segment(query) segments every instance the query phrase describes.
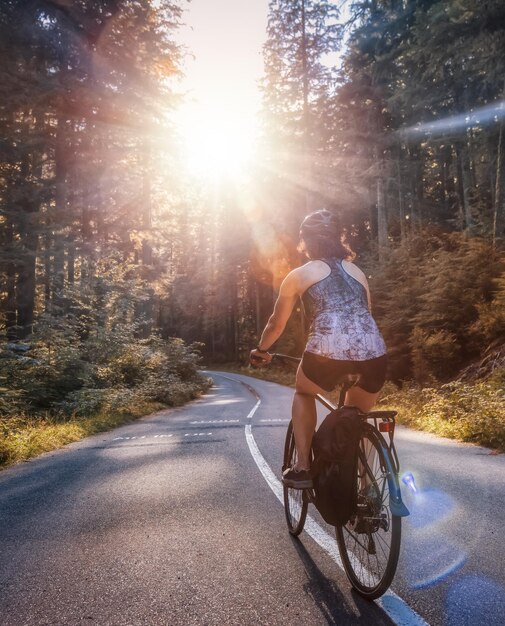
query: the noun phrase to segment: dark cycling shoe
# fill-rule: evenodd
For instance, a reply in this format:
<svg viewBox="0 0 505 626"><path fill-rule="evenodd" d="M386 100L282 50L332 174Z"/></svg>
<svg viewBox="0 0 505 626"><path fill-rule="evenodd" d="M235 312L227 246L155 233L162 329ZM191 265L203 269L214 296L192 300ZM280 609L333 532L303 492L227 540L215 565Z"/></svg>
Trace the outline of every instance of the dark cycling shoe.
<svg viewBox="0 0 505 626"><path fill-rule="evenodd" d="M283 472L282 481L283 485L295 489L309 489L313 487L313 483L310 472L309 470L300 470L298 471L292 468L289 468Z"/></svg>

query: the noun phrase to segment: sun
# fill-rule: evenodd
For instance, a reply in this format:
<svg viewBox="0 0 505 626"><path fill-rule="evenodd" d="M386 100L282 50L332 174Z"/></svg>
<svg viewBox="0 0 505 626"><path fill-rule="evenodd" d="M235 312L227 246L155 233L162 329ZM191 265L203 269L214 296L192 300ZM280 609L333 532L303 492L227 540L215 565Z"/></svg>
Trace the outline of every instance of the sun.
<svg viewBox="0 0 505 626"><path fill-rule="evenodd" d="M210 180L223 179L239 179L245 175L252 162L255 142L254 120L246 117L242 117L231 111L223 108L219 110L214 107L197 106L184 108L180 116L180 134L184 161L189 173L195 176Z"/></svg>

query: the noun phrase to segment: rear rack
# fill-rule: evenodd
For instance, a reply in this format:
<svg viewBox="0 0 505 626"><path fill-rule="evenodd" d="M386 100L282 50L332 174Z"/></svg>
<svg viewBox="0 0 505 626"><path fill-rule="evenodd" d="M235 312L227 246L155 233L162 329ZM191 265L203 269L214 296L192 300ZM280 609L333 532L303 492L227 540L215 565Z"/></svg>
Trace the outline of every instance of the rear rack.
<svg viewBox="0 0 505 626"><path fill-rule="evenodd" d="M372 411L366 414L366 420L373 420L375 428L381 432L384 436L387 432L389 441L385 440L389 449L394 466L395 473L399 473L399 461L395 446L394 445L394 433L396 425L395 415L397 415L397 411L389 410L391 411Z"/></svg>

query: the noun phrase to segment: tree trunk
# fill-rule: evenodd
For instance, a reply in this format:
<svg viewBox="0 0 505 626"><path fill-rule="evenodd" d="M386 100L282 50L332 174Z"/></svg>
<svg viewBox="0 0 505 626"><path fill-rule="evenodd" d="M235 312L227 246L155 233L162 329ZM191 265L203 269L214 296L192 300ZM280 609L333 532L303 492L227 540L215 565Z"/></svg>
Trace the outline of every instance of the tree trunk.
<svg viewBox="0 0 505 626"><path fill-rule="evenodd" d="M142 265L151 265L153 261L152 254L152 248L151 243L148 238L151 234L152 224L152 201L151 178L151 148L149 140L146 138L144 148L143 181L143 189L142 200L143 204L142 211L142 227L144 237L142 244Z"/></svg>
<svg viewBox="0 0 505 626"><path fill-rule="evenodd" d="M20 170L20 180L23 187L23 195L20 205L19 235L22 246L22 255L18 262L18 269L16 281L17 336L22 339L33 333L33 326L35 299L35 266L38 243L37 226L32 219L32 215L38 212L38 198L33 196L33 191L27 181L30 174L30 161L29 156L26 152L22 159Z"/></svg>
<svg viewBox="0 0 505 626"><path fill-rule="evenodd" d="M442 181L442 188L444 209L446 218L453 219L456 208L455 204L456 188L454 182L454 177L451 172L453 158L452 157L452 147L449 143L443 146L441 151L442 171L441 177Z"/></svg>
<svg viewBox="0 0 505 626"><path fill-rule="evenodd" d="M16 340L16 310L15 287L15 282L16 274L14 261L8 261L6 269L6 298L4 302L6 332L8 340ZM13 228L9 217L5 229L6 237L5 235L6 246L9 251L8 254L12 256L13 232Z"/></svg>
<svg viewBox="0 0 505 626"><path fill-rule="evenodd" d="M409 158L409 179L408 186L410 198L410 218L409 220L411 233L422 228L423 220L424 189L422 175L422 156L417 146L409 146L408 152Z"/></svg>
<svg viewBox="0 0 505 626"><path fill-rule="evenodd" d="M405 210L404 206L403 185L401 166L401 146L398 146L397 161L397 176L398 198L398 211L400 226L400 238L402 242L406 240L406 229Z"/></svg>
<svg viewBox="0 0 505 626"><path fill-rule="evenodd" d="M376 187L377 226L377 235L379 254L379 260L383 260L388 244L388 229L384 189L383 164L382 159L378 155L377 150L375 150L375 161L377 170Z"/></svg>
<svg viewBox="0 0 505 626"><path fill-rule="evenodd" d="M75 279L75 242L68 238L67 259L67 280L69 285L74 285Z"/></svg>
<svg viewBox="0 0 505 626"><path fill-rule="evenodd" d="M312 196L311 192L312 186L312 161L310 153L310 123L309 100L309 84L307 54L305 0L302 0L301 6L302 36L301 46L302 64L303 113L303 154L304 174L303 179L305 187L305 214L310 213L312 209Z"/></svg>
<svg viewBox="0 0 505 626"><path fill-rule="evenodd" d="M17 315L18 337L22 339L33 333L35 290L35 265L38 243L38 234L29 231L23 237L24 257L20 265L17 277L16 286ZM33 230L33 224L29 227Z"/></svg>
<svg viewBox="0 0 505 626"><path fill-rule="evenodd" d="M57 122L55 152L55 205L53 229L53 251L54 257L52 283L53 302L57 310L63 306L64 270L65 252L65 244L64 233L66 217L67 188L66 135L66 120L64 116L60 115Z"/></svg>
<svg viewBox="0 0 505 626"><path fill-rule="evenodd" d="M497 240L503 237L505 228L505 148L504 127L504 123L502 119L500 126L497 150L496 172L495 181L494 203L493 220L493 243L496 244Z"/></svg>
<svg viewBox="0 0 505 626"><path fill-rule="evenodd" d="M455 144L455 148L457 161L457 168L458 192L460 200L459 222L461 230L469 232L472 227L471 209L469 195L471 187L470 179L468 171L468 158L466 146L458 142Z"/></svg>

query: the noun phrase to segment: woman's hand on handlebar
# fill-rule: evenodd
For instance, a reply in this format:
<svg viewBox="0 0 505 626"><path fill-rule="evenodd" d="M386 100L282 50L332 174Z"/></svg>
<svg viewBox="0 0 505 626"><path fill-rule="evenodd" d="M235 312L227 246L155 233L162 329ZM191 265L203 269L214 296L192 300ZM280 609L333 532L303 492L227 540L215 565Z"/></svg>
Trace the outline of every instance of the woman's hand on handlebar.
<svg viewBox="0 0 505 626"><path fill-rule="evenodd" d="M260 351L256 348L250 351L249 362L251 366L256 367L265 367L269 365L273 357L269 352Z"/></svg>

